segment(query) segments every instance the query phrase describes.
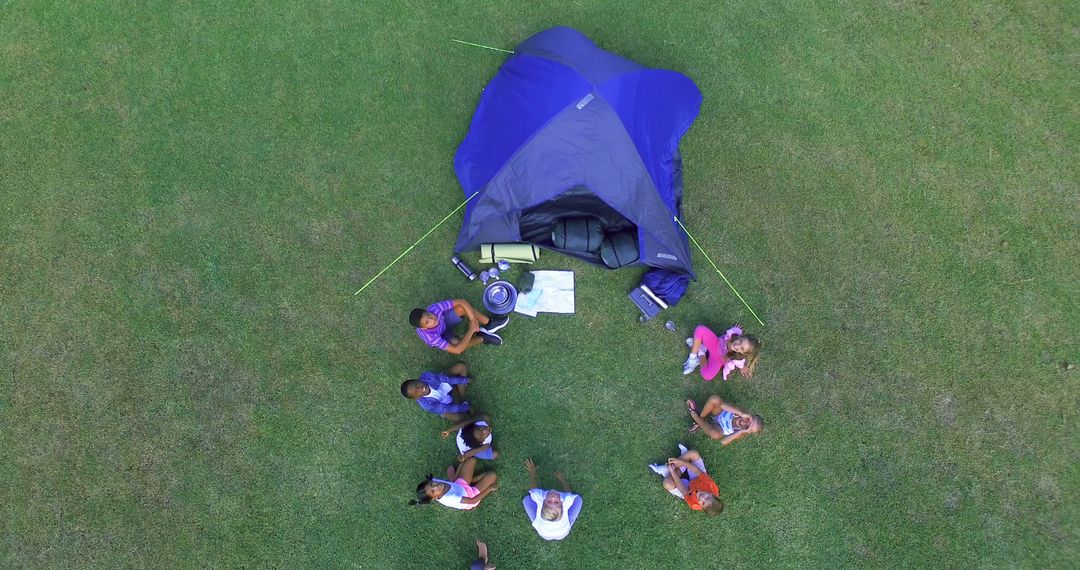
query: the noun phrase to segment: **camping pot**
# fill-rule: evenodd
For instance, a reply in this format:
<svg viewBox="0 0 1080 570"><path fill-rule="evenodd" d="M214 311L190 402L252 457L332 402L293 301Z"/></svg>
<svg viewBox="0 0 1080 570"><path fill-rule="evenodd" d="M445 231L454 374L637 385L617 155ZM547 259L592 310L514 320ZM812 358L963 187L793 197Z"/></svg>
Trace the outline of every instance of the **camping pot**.
<svg viewBox="0 0 1080 570"><path fill-rule="evenodd" d="M508 282L499 280L491 283L485 288L483 296L483 305L491 312L498 315L503 315L512 312L516 305L517 295L518 294L516 288Z"/></svg>

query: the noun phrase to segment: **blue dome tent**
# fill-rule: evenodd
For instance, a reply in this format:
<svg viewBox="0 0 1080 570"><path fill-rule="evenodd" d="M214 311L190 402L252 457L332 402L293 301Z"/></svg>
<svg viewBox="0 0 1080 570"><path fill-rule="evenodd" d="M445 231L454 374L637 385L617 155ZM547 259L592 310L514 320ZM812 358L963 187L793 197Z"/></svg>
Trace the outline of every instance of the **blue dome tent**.
<svg viewBox="0 0 1080 570"><path fill-rule="evenodd" d="M687 237L673 218L681 215L682 183L679 142L698 114L702 97L694 82L674 71L651 69L601 49L581 33L563 26L539 32L519 44L484 90L467 134L455 155L455 170L466 197L477 195L468 203L454 251L476 250L481 243L528 242L602 265L599 254L557 248L552 240L552 226L560 219L588 216L600 220L607 232L636 232L640 264L693 274Z"/></svg>

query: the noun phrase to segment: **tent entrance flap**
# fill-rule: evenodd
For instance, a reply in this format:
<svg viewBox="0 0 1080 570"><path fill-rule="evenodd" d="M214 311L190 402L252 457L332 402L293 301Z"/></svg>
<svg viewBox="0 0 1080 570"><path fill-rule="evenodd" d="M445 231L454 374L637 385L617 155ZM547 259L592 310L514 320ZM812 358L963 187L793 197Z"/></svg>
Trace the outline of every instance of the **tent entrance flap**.
<svg viewBox="0 0 1080 570"><path fill-rule="evenodd" d="M521 241L536 245L596 263L603 263L598 251L593 253L556 248L552 240L552 228L559 219L591 217L599 220L605 234L627 230L636 230L636 225L584 186L576 186L539 205L523 211L519 221Z"/></svg>

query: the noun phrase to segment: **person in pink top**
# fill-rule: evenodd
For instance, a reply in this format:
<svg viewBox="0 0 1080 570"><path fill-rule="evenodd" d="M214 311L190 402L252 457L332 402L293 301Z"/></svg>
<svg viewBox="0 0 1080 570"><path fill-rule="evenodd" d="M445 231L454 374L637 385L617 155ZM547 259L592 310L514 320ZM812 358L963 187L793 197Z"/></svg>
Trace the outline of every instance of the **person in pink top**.
<svg viewBox="0 0 1080 570"><path fill-rule="evenodd" d="M458 464L456 469L452 467L448 469L448 479L439 479L429 475L416 488L416 499L409 501L410 505L423 505L437 502L447 507L459 510L470 510L476 508L484 498L498 489L497 477L494 472L475 473L477 461L474 457Z"/></svg>
<svg viewBox="0 0 1080 570"><path fill-rule="evenodd" d="M745 335L740 325L736 324L725 332L722 337L718 337L714 332L704 325L697 326L693 337L685 339L690 349L690 354L684 364L683 374L690 374L700 366L703 379L710 382L721 370L723 379L727 380L730 373L737 368L746 379L752 377L762 345L758 339L750 335Z"/></svg>

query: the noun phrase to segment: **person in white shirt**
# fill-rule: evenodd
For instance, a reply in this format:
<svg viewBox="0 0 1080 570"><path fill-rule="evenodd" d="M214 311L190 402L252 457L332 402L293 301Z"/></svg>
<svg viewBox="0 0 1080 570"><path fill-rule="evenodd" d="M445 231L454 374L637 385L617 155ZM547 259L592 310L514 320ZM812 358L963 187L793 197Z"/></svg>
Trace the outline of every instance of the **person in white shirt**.
<svg viewBox="0 0 1080 570"><path fill-rule="evenodd" d="M530 488L523 500L523 505L532 525L539 535L546 540L562 540L568 535L580 512L583 498L573 492L561 471L555 471L554 475L563 488L563 491L540 489L537 484L536 465L531 459L525 459L525 466L530 478Z"/></svg>
<svg viewBox="0 0 1080 570"><path fill-rule="evenodd" d="M430 504L433 500L447 507L460 510L470 510L476 508L486 496L498 489L496 473L492 472L480 474L475 473L477 459L473 458L460 463L457 467L448 469L449 480L437 479L430 475L416 487L417 498L410 501L410 505L419 505Z"/></svg>
<svg viewBox="0 0 1080 570"><path fill-rule="evenodd" d="M493 437L490 424L490 418L484 414L457 423L439 433L444 440L449 437L453 430L457 429L456 441L459 452L459 461L464 461L470 458L475 457L479 459L494 460L499 457L499 453L493 446Z"/></svg>

